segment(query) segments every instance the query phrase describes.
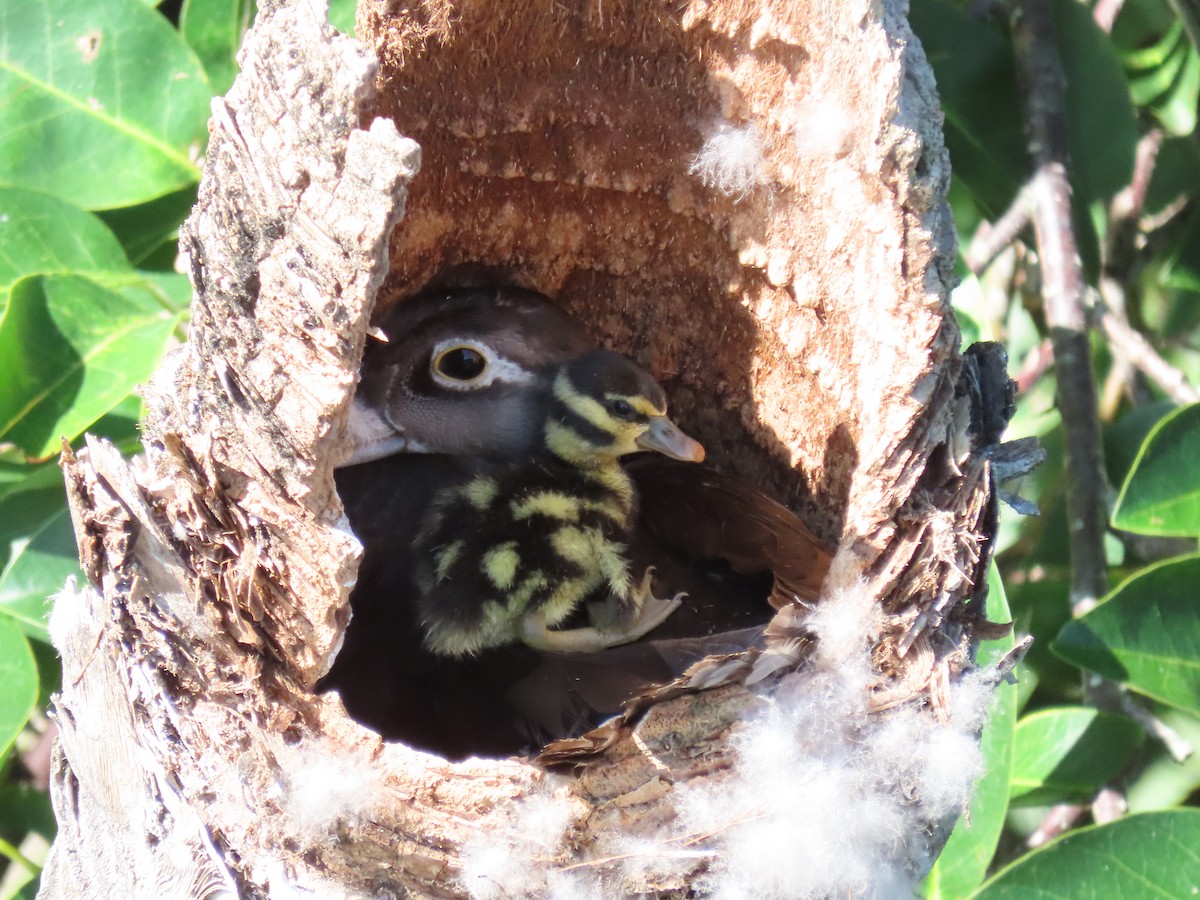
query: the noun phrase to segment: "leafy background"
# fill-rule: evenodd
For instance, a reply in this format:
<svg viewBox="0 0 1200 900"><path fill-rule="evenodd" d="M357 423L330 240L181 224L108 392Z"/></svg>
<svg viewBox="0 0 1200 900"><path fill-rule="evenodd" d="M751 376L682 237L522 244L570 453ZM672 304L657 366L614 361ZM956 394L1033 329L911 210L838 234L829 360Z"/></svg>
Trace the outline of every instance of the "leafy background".
<svg viewBox="0 0 1200 900"><path fill-rule="evenodd" d="M0 899L32 896L54 825L45 788L48 766L47 698L61 677L48 640L48 599L78 568L57 458L63 436L77 446L85 429L136 453L140 405L135 390L184 331L190 287L176 268L176 231L194 201L212 95L226 92L236 72L236 50L254 12L248 0L91 0L0 0L0 429ZM1036 436L1050 456L1020 489L1042 508L1037 519L1004 514L990 600L1037 640L1010 685L1002 689L984 739L990 769L923 889L929 897L1185 897L1200 885L1200 760L1167 749L1200 742L1200 406L1177 407L1098 338L1093 341L1108 478L1114 487L1107 557L1115 590L1095 609L1075 617L1070 608L1062 443L1033 243L1026 235L977 278L960 259L962 282L954 297L966 339L1004 342L1022 391L1009 437ZM1129 322L1194 386L1200 381L1200 152L1196 134L1200 73L1200 25L1185 0L1052 0L1058 46L1066 71L1075 229L1089 282L1119 281ZM1007 23L986 16L988 3L912 0L911 19L937 75L954 171L951 199L961 245L1007 208L1031 173ZM1113 201L1132 181L1137 149L1151 139L1159 150L1130 238ZM1101 675L1117 699L1100 707L1085 700L1083 686ZM345 33L353 30L353 0L335 0L329 19ZM982 647L981 658L996 658L1012 640Z"/></svg>

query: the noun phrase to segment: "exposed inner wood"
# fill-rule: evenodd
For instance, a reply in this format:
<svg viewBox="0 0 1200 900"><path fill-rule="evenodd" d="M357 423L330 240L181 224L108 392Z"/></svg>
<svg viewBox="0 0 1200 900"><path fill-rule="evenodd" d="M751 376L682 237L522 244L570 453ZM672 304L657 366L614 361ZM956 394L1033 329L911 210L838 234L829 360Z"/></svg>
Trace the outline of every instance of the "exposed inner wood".
<svg viewBox="0 0 1200 900"><path fill-rule="evenodd" d="M423 144L423 172L413 185L408 214L392 238L392 267L379 302L392 303L450 266L479 262L556 298L606 342L646 363L668 388L674 413L710 447L712 460L773 489L797 505L828 538L839 538L846 507L872 507L871 516L888 517L895 508L861 480L886 478L897 443L926 400L902 386L952 363L958 332L943 314L953 239L942 199L948 170L937 127L920 138L891 124L888 103L937 104L915 81L893 81L890 98L875 96L881 60L858 52L870 30L847 8L815 13L695 3L673 16L652 3L587 4L581 11L519 1L502 7L486 4L363 5L359 29L384 62L374 108ZM722 160L744 182L727 195L691 172L707 140L732 131L744 137ZM860 538L873 530L860 520L851 523ZM871 491L872 505L853 498L859 489ZM886 63L900 76L903 54Z"/></svg>

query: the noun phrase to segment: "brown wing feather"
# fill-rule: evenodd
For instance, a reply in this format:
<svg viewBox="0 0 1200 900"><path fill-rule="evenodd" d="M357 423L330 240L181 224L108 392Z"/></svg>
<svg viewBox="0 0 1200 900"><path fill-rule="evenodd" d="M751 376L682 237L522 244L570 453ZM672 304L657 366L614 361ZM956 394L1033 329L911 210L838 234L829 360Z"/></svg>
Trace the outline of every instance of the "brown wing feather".
<svg viewBox="0 0 1200 900"><path fill-rule="evenodd" d="M725 474L706 466L682 463L656 456L634 459L627 468L636 483L640 500L642 524L659 539L697 559L725 560L736 572L751 573L770 571L776 576L771 601L777 606L793 599L816 600L832 559L830 549L793 512L756 485L736 476Z"/></svg>

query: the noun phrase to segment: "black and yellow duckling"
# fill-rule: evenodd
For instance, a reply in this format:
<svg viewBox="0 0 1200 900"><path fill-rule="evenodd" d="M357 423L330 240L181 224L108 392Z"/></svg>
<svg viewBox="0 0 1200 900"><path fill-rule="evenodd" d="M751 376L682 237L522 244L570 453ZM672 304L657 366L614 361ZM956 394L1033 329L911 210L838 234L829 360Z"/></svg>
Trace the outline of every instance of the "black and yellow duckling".
<svg viewBox="0 0 1200 900"><path fill-rule="evenodd" d="M792 513L751 482L658 452L639 455L617 469L611 451L604 458L608 487L550 449L567 446L558 427L574 425L584 436L576 447L605 443L586 416L570 413L555 392L559 377L596 348L583 326L542 295L509 286L432 291L391 308L368 346L351 422L354 456L335 476L351 526L365 546L344 645L322 687L339 689L350 713L385 736L451 756L510 753L590 728L648 683L668 681L701 656L742 649L771 615L770 606L815 598L829 566L830 552ZM548 514L519 518L511 504L534 498L541 483L568 500L557 505L564 516L579 508L609 527L595 500L613 512L605 543L627 543L626 565L612 585L601 563L596 604L580 603L585 578L574 562L560 569L574 603L550 599L550 587L532 586L529 606L506 583L519 588L517 568L541 572L570 560L569 540L555 548L549 538L567 522ZM625 394L652 400L640 413L662 410L658 386L637 366L639 386ZM469 504L489 498L488 480L497 486L488 508L504 493L503 526ZM512 522L536 528L540 538L524 537L525 553L503 546L521 532ZM632 640L654 629L638 642L592 654L575 651ZM565 380L580 397L589 392L581 373L580 384ZM649 601L652 569L656 592L674 600ZM561 606L577 610L562 622L552 612ZM601 405L605 423L625 421ZM689 595L683 607L669 613L682 590ZM622 535L618 510L633 529ZM459 539L472 542L447 558ZM477 538L464 520L491 536ZM532 649L548 643L565 654ZM580 623L584 608L592 617L590 628ZM695 459L695 448L672 454Z"/></svg>
<svg viewBox="0 0 1200 900"><path fill-rule="evenodd" d="M375 331L380 340L368 345L350 420L352 455L341 472L344 480L362 464L400 453L451 455L467 468L525 462L544 451L540 424L558 367L596 348L595 342L581 323L540 293L515 286L435 289L392 307ZM640 563L674 571L676 580L696 584L690 576L696 560L722 560L739 573L773 573L772 605L816 599L830 563L829 548L792 512L752 482L707 467L677 462L662 454L634 457L625 467L641 498L632 555ZM391 473L371 475L378 488L403 474L404 462L377 466ZM680 556L675 561L659 559L663 553ZM347 506L357 506L353 490Z"/></svg>
<svg viewBox="0 0 1200 900"><path fill-rule="evenodd" d="M639 580L631 573L627 547L636 509L636 487L618 460L639 451L655 451L675 459L699 463L704 449L667 418L664 392L648 373L628 359L610 351L594 350L557 368L536 429L542 443L524 462L512 463L441 492L415 539L419 616L430 651L458 657L515 641L549 652L594 652L638 639L663 622L680 604L680 597L660 601L651 594L649 570ZM597 590L607 599L598 625L557 630Z"/></svg>

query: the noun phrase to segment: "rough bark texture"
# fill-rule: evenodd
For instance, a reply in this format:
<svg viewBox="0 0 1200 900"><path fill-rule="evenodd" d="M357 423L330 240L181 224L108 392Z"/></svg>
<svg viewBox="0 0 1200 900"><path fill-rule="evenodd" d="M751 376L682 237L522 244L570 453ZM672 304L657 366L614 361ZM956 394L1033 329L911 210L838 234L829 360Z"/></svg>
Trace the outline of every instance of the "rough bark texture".
<svg viewBox="0 0 1200 900"><path fill-rule="evenodd" d="M201 198L182 236L196 290L190 337L150 388L145 457L131 464L98 442L65 465L82 558L93 587L59 599L53 630L65 663L53 795L62 829L45 872L42 897L460 895L460 853L482 822L501 822L515 799L551 795L569 812L559 844L543 852L549 868L602 852L606 833L650 831L670 819L673 785L723 777L731 729L762 700L738 684L660 704L578 776L550 776L524 760L449 763L378 739L347 718L336 698L308 692L331 662L344 626L358 547L345 528L331 478L373 302L397 302L455 263L481 263L558 298L610 344L643 359L665 383L682 423L704 440L718 463L779 490L841 547L834 574L845 584L864 576L890 619L875 659L893 680L894 700L937 696L962 665L971 625L960 604L979 589L994 512L983 448L999 435L975 427L999 390L962 361L947 298L955 244L944 196L949 175L932 77L898 0L796 4L591 2L578 8L520 2L363 3L359 28L378 55L330 31L311 2L266 3L241 57L243 72L228 97L216 102ZM610 886L610 893L682 890L700 855Z"/></svg>

